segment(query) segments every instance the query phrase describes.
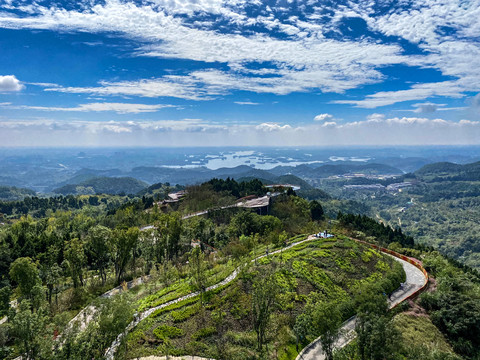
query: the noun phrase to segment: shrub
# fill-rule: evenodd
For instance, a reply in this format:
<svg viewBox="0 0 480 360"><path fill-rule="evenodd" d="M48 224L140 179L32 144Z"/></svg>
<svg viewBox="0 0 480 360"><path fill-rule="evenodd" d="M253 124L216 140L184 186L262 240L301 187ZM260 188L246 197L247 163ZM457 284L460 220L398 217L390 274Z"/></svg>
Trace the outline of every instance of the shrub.
<svg viewBox="0 0 480 360"><path fill-rule="evenodd" d="M216 333L216 328L214 327L205 327L207 328L203 328L197 331L192 335L192 339L195 340L199 340L206 337L210 336Z"/></svg>
<svg viewBox="0 0 480 360"><path fill-rule="evenodd" d="M153 334L159 339L163 340L167 338L174 338L179 337L184 335L184 331L181 329L171 326L163 324L164 325L161 325L155 329L154 328Z"/></svg>
<svg viewBox="0 0 480 360"><path fill-rule="evenodd" d="M170 315L175 323L183 322L198 312L198 307L194 305L194 306L187 307L183 309L176 311L172 311Z"/></svg>

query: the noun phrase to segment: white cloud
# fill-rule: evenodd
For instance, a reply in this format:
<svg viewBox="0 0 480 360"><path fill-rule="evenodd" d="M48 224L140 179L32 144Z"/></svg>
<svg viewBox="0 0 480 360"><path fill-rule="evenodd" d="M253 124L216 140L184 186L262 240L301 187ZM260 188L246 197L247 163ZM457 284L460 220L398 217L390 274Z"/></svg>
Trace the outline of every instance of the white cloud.
<svg viewBox="0 0 480 360"><path fill-rule="evenodd" d="M209 99L207 92L199 88L195 80L190 77L186 76L181 77L177 76L173 78L167 76L162 79L145 79L137 81L101 82L100 86L90 87L63 87L59 86L51 87L47 87L44 91L55 92L89 94L104 96L121 96L157 97L173 97L194 100ZM211 90L210 93L217 95L219 93Z"/></svg>
<svg viewBox="0 0 480 360"><path fill-rule="evenodd" d="M99 112L112 111L120 114L135 113L140 113L155 112L162 108L175 107L172 105L159 104L155 105L142 104L120 103L89 103L87 104L81 104L76 107L55 107L33 106L11 106L11 104L6 104L8 108L32 110L49 111L81 112Z"/></svg>
<svg viewBox="0 0 480 360"><path fill-rule="evenodd" d="M108 0L103 4L97 4L83 11L67 10L55 7L47 8L36 4L32 7L34 14L20 17L6 12L0 16L0 27L19 29L44 29L64 31L100 33L109 32L140 41L141 45L136 55L186 59L206 63L220 62L229 65L232 70L227 73L208 71L200 71L188 76L166 76L158 79L137 81L143 88L137 91L131 89L131 84L126 82L102 83L103 91L97 87L72 87L60 88L55 91L71 92L117 93L155 97L160 96L175 96L187 99L197 100L206 96L191 86L204 82L210 95L214 86L217 94L236 89L264 93L285 94L316 89L326 92L343 92L361 85L379 82L384 77L375 67L396 64L410 64L410 58L401 54L401 48L395 44L384 45L366 38L358 41L326 39L322 32L322 26L308 27L293 18L289 24L268 18L254 20L264 27L274 27L291 36L283 40L270 36L243 30L254 24L244 13L238 1L189 1L184 4L178 1L156 1L142 5L114 0ZM176 14L192 14L197 12L206 12L220 15L229 20L231 25L242 29L237 32L222 32L209 28L191 26L192 19ZM248 64L266 64L266 68L249 69Z"/></svg>
<svg viewBox="0 0 480 360"><path fill-rule="evenodd" d="M339 124L333 122L315 123L303 126L293 126L288 124L266 123L247 125L219 125L199 119L148 121L111 121L107 122L89 121L20 120L0 121L0 143L5 146L176 146L180 144L186 146L277 146L281 144L287 146L312 146L316 145L333 146L358 145L477 145L480 141L480 122L468 120L456 122L439 119L432 120L419 117L404 117L386 118L373 114L365 120Z"/></svg>
<svg viewBox="0 0 480 360"><path fill-rule="evenodd" d="M393 7L382 16L373 16L374 11L370 2L365 2L364 6L359 6L355 16L363 18L371 29L387 36L397 36L417 45L425 54L414 56L420 67L437 69L445 76L453 78L447 81L414 85L408 90L381 92L367 96L364 100L356 101L337 101L337 103L350 104L360 107L371 108L388 105L398 102L414 100L421 100L437 96L460 98L468 91L479 91L480 75L477 69L480 68L480 44L477 37L480 32L480 1L444 0L411 1L406 7L401 6Z"/></svg>
<svg viewBox="0 0 480 360"><path fill-rule="evenodd" d="M323 121L327 122L330 121L334 119L334 116L330 114L326 113L321 114L317 115L314 117L314 121L325 122Z"/></svg>
<svg viewBox="0 0 480 360"><path fill-rule="evenodd" d="M324 122L322 125L322 127L332 127L332 128L337 126L337 123L333 121L326 121L328 122Z"/></svg>
<svg viewBox="0 0 480 360"><path fill-rule="evenodd" d="M432 113L436 111L441 107L445 106L445 104L439 104L427 102L428 103L419 103L412 105L417 109L413 110L416 113Z"/></svg>
<svg viewBox="0 0 480 360"><path fill-rule="evenodd" d="M258 125L254 128L257 130L268 132L279 131L291 130L292 128L291 126L287 124L282 126L276 123L263 123Z"/></svg>
<svg viewBox="0 0 480 360"><path fill-rule="evenodd" d="M367 116L367 120L374 122L381 122L385 120L386 116L383 114L378 113L374 113Z"/></svg>
<svg viewBox="0 0 480 360"><path fill-rule="evenodd" d="M260 103L248 101L236 101L233 103L240 105L260 105Z"/></svg>
<svg viewBox="0 0 480 360"><path fill-rule="evenodd" d="M380 71L384 67L398 64L438 70L448 80L416 85L400 91L382 91L358 100L337 100L336 104L347 104L365 108L374 108L404 101L418 101L436 97L463 97L466 92L480 91L480 44L477 37L480 32L480 0L433 0L402 2L381 13L372 1L317 5L311 1L297 6L300 13L310 6L310 11L304 13L308 21L301 20L302 16L285 17L288 6L265 6L257 15L250 17L246 7L263 6L261 1L245 2L237 0L148 0L141 2L107 0L103 2L85 2L76 10L66 10L59 5L41 6L42 2L15 6L11 3L0 12L0 27L15 29L33 29L74 32L107 33L132 39L139 44L133 55L192 60L207 68L185 75L172 75L135 81L107 81L91 87L49 87L50 91L151 97L170 96L191 100L209 99L236 90L280 94L295 92L316 91L341 93L368 84L382 82L387 77ZM344 18L358 17L365 21L371 33L355 39L342 35L339 25ZM420 48L415 55L408 54L399 44L392 41L396 36ZM220 71L207 69L218 63L227 65L229 70ZM388 43L383 37L376 37L372 34L382 34L389 37ZM337 33L338 37L329 37L328 33ZM256 32L253 28L265 30Z"/></svg>
<svg viewBox="0 0 480 360"><path fill-rule="evenodd" d="M18 79L13 75L8 75L4 76L0 76L0 92L12 92L21 91L24 87Z"/></svg>

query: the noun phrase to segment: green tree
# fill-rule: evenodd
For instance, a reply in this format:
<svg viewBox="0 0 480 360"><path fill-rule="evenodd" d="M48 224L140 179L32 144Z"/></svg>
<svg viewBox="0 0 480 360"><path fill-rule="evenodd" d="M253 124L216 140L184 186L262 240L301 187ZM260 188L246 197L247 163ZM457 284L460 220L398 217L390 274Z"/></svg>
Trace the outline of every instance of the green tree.
<svg viewBox="0 0 480 360"><path fill-rule="evenodd" d="M95 305L96 311L92 314L93 318L89 323L85 330L79 331L79 326L71 326L62 336L63 342L62 346L56 349L55 359L66 360L103 359L105 354L105 350L120 333L124 332L126 328L132 319L133 311L131 304L131 300L124 294L107 299L99 299Z"/></svg>
<svg viewBox="0 0 480 360"><path fill-rule="evenodd" d="M155 222L155 235L157 239L156 244L156 254L157 262L161 262L165 258L168 260L172 259L176 255L177 255L180 249L180 240L183 229L181 220L177 213L172 214L162 214L159 220Z"/></svg>
<svg viewBox="0 0 480 360"><path fill-rule="evenodd" d="M58 283L61 278L62 270L60 266L57 265L59 264L54 263L53 265L49 267L45 266L42 272L43 272L44 281L47 287L48 291L47 295L47 299L50 305L51 305L52 298L53 292Z"/></svg>
<svg viewBox="0 0 480 360"><path fill-rule="evenodd" d="M202 252L198 246L191 251L189 258L189 263L191 271L192 283L196 291L200 292L200 301L203 306L203 295L205 291L206 277L206 264L203 252Z"/></svg>
<svg viewBox="0 0 480 360"><path fill-rule="evenodd" d="M296 338L296 347L297 353L299 350L299 343L303 343L307 337L312 331L312 320L310 312L306 311L297 316L295 320L295 324L293 330L295 334Z"/></svg>
<svg viewBox="0 0 480 360"><path fill-rule="evenodd" d="M323 350L326 356L327 360L333 360L333 355L334 345L339 336L339 331L342 320L338 304L334 302L320 302L316 304L312 314L313 326L315 328L316 332L320 334L320 341Z"/></svg>
<svg viewBox="0 0 480 360"><path fill-rule="evenodd" d="M156 232L153 228L148 230L145 230L140 233L139 247L139 251L143 260L143 273L146 274L150 273L150 272L154 266L156 258L156 253L155 248L157 240L156 236Z"/></svg>
<svg viewBox="0 0 480 360"><path fill-rule="evenodd" d="M30 301L24 300L19 304L19 309L11 321L11 332L16 343L22 354L25 354L27 359L40 359L49 358L49 354L52 348L51 337L45 330L48 323L48 317L42 309L35 311L31 309Z"/></svg>
<svg viewBox="0 0 480 360"><path fill-rule="evenodd" d="M7 312L10 307L10 303L11 287L8 285L1 288L0 289L0 317L4 315Z"/></svg>
<svg viewBox="0 0 480 360"><path fill-rule="evenodd" d="M178 271L177 269L172 262L173 261L164 261L163 266L161 266L160 279L163 283L165 287L167 287L171 285L174 280L178 278Z"/></svg>
<svg viewBox="0 0 480 360"><path fill-rule="evenodd" d="M0 326L0 359L7 359L11 351L11 347L7 345L9 345L9 328L6 326Z"/></svg>
<svg viewBox="0 0 480 360"><path fill-rule="evenodd" d="M119 284L124 277L124 274L127 266L132 256L132 251L136 245L139 235L139 229L135 227L126 230L124 229L116 229L111 237L109 246L113 261L114 265L116 281Z"/></svg>
<svg viewBox="0 0 480 360"><path fill-rule="evenodd" d="M324 217L324 212L323 208L319 202L315 200L314 200L309 203L310 208L310 212L312 220L316 221L320 220L324 220L325 216Z"/></svg>
<svg viewBox="0 0 480 360"><path fill-rule="evenodd" d="M64 254L65 258L64 264L66 267L73 281L74 289L84 285L83 273L86 263L86 259L84 242L77 238L73 238L73 239L65 243L65 250Z"/></svg>
<svg viewBox="0 0 480 360"><path fill-rule="evenodd" d="M99 273L102 283L102 287L106 281L106 270L108 267L110 259L109 249L108 244L109 246L110 238L113 232L108 228L100 225L96 225L98 226L93 227L88 231L87 244L86 245L94 267Z"/></svg>
<svg viewBox="0 0 480 360"><path fill-rule="evenodd" d="M261 351L263 346L266 342L265 336L270 320L271 315L275 307L278 290L278 288L274 274L274 270L270 268L263 273L259 274L253 286L252 299L252 311L253 325L254 329L257 334L257 340L258 350Z"/></svg>
<svg viewBox="0 0 480 360"><path fill-rule="evenodd" d="M390 324L390 320L387 313L388 309L388 305L386 297L379 289L373 287L365 289L356 297L357 306L357 316L355 330L357 334L357 341L358 349L361 360L381 360L387 358L391 358L391 354L395 352L395 343L397 339L397 335L393 325Z"/></svg>
<svg viewBox="0 0 480 360"><path fill-rule="evenodd" d="M288 234L284 231L281 233L280 233L276 239L276 244L274 244L280 247L281 246L286 246L288 238Z"/></svg>
<svg viewBox="0 0 480 360"><path fill-rule="evenodd" d="M231 220L228 231L232 237L239 237L242 235L248 236L258 232L258 223L257 218L253 212L246 210L244 210L235 215Z"/></svg>
<svg viewBox="0 0 480 360"><path fill-rule="evenodd" d="M33 290L35 286L41 283L39 272L36 265L31 258L27 257L17 258L11 265L9 274L11 279L18 284L17 290L20 292L20 296L22 296L28 299L32 299L33 295Z"/></svg>

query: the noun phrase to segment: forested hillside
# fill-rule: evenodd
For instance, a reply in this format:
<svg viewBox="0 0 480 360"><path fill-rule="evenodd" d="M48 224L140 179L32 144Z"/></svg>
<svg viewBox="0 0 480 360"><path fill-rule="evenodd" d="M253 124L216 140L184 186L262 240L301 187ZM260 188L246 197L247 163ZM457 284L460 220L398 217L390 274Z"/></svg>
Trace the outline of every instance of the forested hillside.
<svg viewBox="0 0 480 360"><path fill-rule="evenodd" d="M69 184L53 190L54 193L66 195L70 194L83 195L106 194L116 195L121 194L135 194L146 188L148 184L142 181L129 177L121 177L117 178L113 177L94 177L76 184Z"/></svg>
<svg viewBox="0 0 480 360"><path fill-rule="evenodd" d="M320 186L342 200L340 202L350 201L364 206L357 206L349 212L364 214L381 221L394 227L401 227L406 234L413 236L418 243L433 246L441 252L470 266L480 268L480 226L477 220L480 216L480 189L479 162L463 165L443 162L427 165L414 173L384 180L374 179L329 179L321 182ZM324 207L327 213L332 214L327 202Z"/></svg>
<svg viewBox="0 0 480 360"><path fill-rule="evenodd" d="M36 192L32 190L23 188L12 187L8 186L0 186L0 200L3 201L10 201L21 200L27 196L32 196L36 195Z"/></svg>
<svg viewBox="0 0 480 360"><path fill-rule="evenodd" d="M1 205L12 209L0 231L0 310L5 322L0 325L0 353L2 358L11 359L23 354L36 359L103 359L114 340L135 318L139 323L121 341L115 356L120 359L154 355L193 355L221 359L294 359L300 350L320 334L336 334L341 323L354 314L361 314L362 324L370 324L372 331L345 349L334 354L336 359L361 359L363 353L380 360L389 357L414 359L421 355L425 359L474 359L478 354L478 318L475 312L480 306L477 273L446 259L432 250L414 245L413 239L398 229L383 225L370 218L342 213L332 218L326 217L322 203L301 198L290 188L278 188L264 209L231 207L240 199L250 199L271 192L259 181L237 182L231 179L213 179L200 185L186 187L186 195L173 203L166 194L176 189L160 183L136 196L87 195L50 198L31 198ZM405 279L404 271L397 262L366 245L353 241L351 237L389 247L421 259L438 280L416 305L406 305L395 312L387 312L386 299ZM326 239L306 238L310 234L325 230L336 235ZM431 338L442 345L431 355ZM411 312L422 312L425 320L419 321ZM230 277L229 281L214 289L210 287ZM209 208L195 216L185 216ZM448 283L449 276L457 280ZM119 285L115 291L104 293Z"/></svg>

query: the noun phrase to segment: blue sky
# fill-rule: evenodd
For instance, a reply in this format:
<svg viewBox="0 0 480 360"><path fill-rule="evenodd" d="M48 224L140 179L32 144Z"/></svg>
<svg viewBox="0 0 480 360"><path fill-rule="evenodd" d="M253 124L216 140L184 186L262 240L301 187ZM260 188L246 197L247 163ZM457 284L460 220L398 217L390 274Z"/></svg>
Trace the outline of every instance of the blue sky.
<svg viewBox="0 0 480 360"><path fill-rule="evenodd" d="M24 1L2 0L0 6L0 146L107 146L344 145L479 144L480 137L480 1L434 0L410 1L240 1L236 0L52 1Z"/></svg>

